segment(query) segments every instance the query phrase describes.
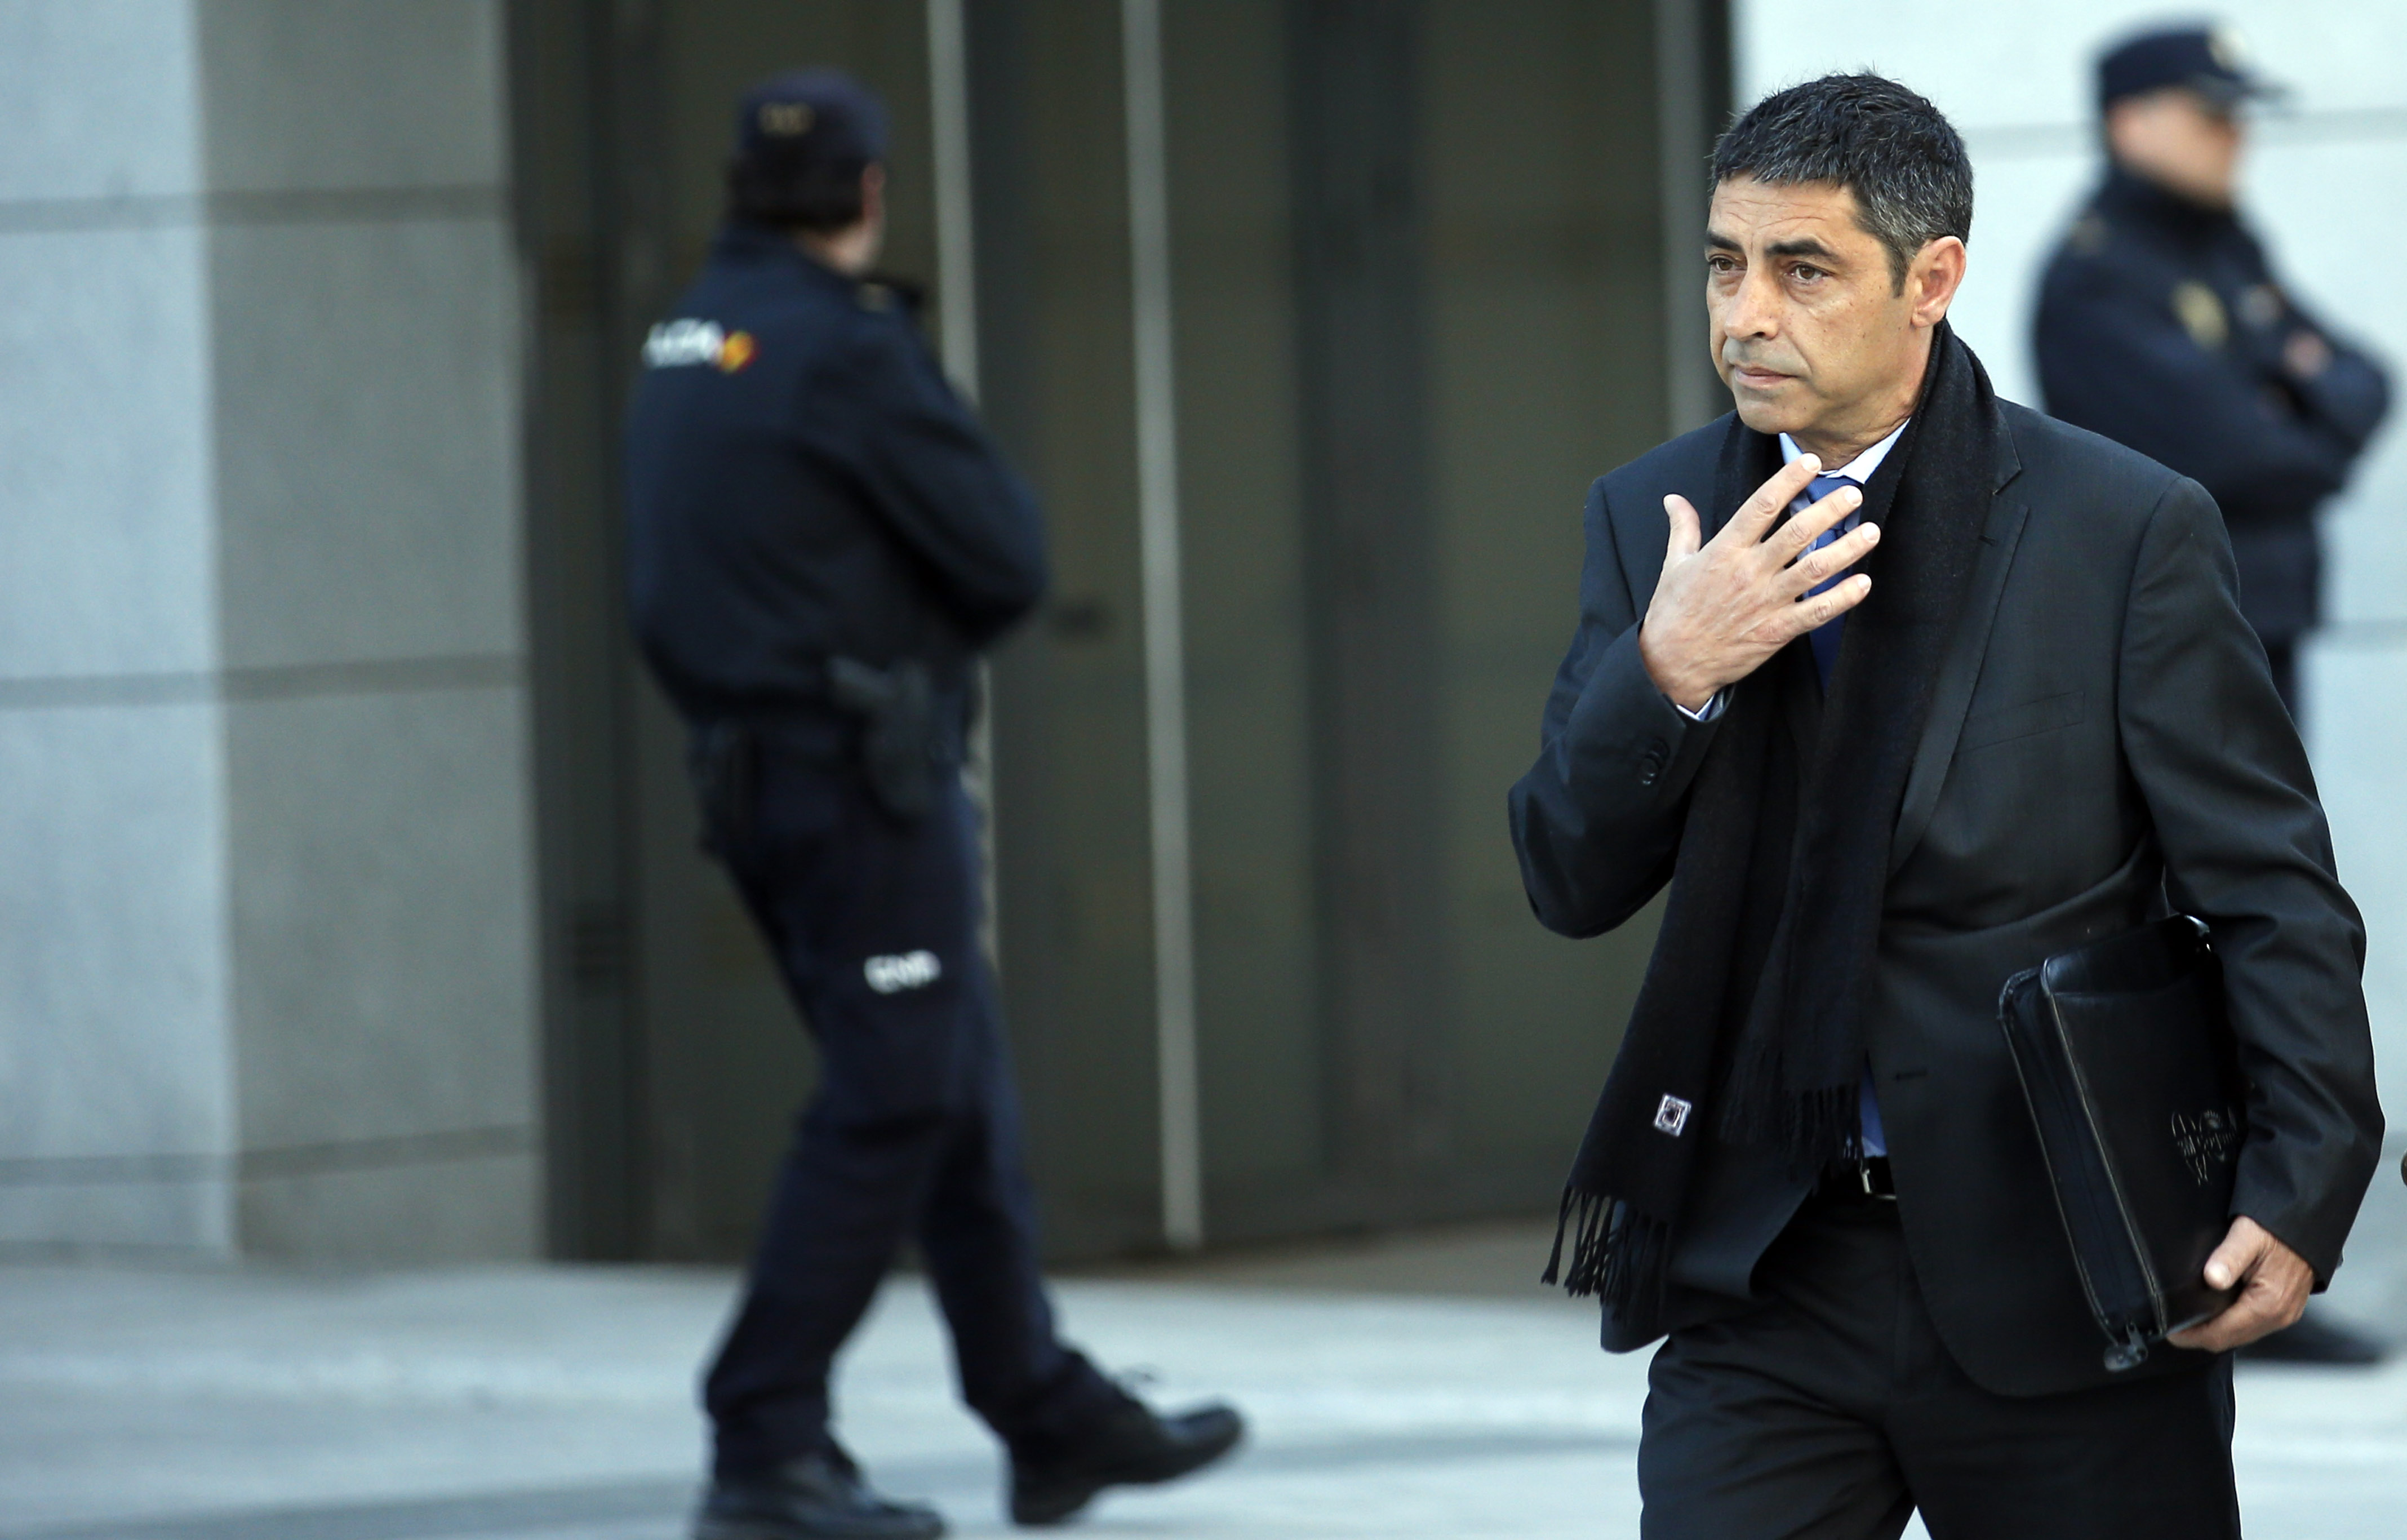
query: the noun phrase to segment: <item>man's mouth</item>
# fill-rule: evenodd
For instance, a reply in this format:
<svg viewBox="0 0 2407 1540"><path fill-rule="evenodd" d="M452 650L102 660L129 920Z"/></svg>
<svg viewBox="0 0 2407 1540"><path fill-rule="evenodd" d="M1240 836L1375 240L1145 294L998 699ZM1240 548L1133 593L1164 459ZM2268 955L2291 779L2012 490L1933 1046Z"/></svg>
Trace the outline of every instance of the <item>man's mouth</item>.
<svg viewBox="0 0 2407 1540"><path fill-rule="evenodd" d="M1732 366L1730 377L1733 383L1759 391L1773 389L1790 378L1787 374L1753 366L1741 364Z"/></svg>

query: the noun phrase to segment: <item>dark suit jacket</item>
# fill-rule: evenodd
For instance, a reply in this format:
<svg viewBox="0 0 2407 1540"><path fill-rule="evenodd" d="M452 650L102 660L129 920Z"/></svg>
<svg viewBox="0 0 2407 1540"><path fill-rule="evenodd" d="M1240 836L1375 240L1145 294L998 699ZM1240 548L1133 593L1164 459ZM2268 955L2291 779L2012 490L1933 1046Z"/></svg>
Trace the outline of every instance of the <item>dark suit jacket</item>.
<svg viewBox="0 0 2407 1540"><path fill-rule="evenodd" d="M1896 820L1872 1018L1864 1023L1909 1248L1931 1317L1973 1380L2001 1394L2042 1394L2102 1382L2101 1337L2086 1305L1996 1014L2001 982L2053 952L2133 926L2171 901L2211 923L2252 1091L2234 1203L2329 1277L2378 1157L2381 1128L2360 982L2363 929L2342 887L2303 749L2237 605L2230 550L2216 506L2198 485L2131 451L2016 406L2002 406L1993 495L1976 568ZM1580 625L1545 708L1542 754L1511 796L1513 831L1532 907L1551 930L1588 937L1631 919L1667 880L1692 782L1716 730L1683 717L1652 685L1636 637L1666 549L1665 493L1681 492L1709 517L1726 417L1602 478L1588 495ZM1624 1351L1680 1324L1745 1308L1757 1262L1803 1195L1767 1158L1717 1146L1678 1225L1662 1321L1606 1324L1606 1346ZM2164 1350L2147 1367L2163 1373L2201 1356ZM1818 730L1810 706L1792 730Z"/></svg>

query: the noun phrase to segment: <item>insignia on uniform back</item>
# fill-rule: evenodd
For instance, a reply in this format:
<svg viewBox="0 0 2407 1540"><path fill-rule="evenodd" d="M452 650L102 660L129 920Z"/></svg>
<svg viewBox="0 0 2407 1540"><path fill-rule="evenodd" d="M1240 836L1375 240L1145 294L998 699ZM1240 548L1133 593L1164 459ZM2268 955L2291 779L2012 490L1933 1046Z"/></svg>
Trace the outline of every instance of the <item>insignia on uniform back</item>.
<svg viewBox="0 0 2407 1540"><path fill-rule="evenodd" d="M730 374L739 371L758 355L757 340L748 332L726 333L715 322L691 319L680 319L656 324L648 334L642 352L646 365L652 368L709 365Z"/></svg>
<svg viewBox="0 0 2407 1540"><path fill-rule="evenodd" d="M892 292L886 284L871 281L859 284L857 292L858 302L863 309L875 312L882 312L890 307L892 298Z"/></svg>
<svg viewBox="0 0 2407 1540"><path fill-rule="evenodd" d="M2104 218L2093 213L2079 219L2068 234L2067 243L2074 250L2083 256L2094 256L2102 250L2107 243L2108 227Z"/></svg>
<svg viewBox="0 0 2407 1540"><path fill-rule="evenodd" d="M2174 286L2170 299L2174 313L2193 340L2202 349L2213 350L2222 347L2229 335L2229 321L2221 301L2211 288L2196 280L2186 280Z"/></svg>

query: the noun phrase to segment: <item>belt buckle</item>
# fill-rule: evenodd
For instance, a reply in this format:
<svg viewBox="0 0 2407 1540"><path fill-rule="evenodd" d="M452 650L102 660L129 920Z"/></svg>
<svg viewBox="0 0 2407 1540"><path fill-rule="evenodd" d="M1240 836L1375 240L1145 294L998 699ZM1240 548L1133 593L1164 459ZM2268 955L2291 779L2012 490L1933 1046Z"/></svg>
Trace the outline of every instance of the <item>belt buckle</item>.
<svg viewBox="0 0 2407 1540"><path fill-rule="evenodd" d="M1861 1191L1868 1199L1894 1203L1897 1199L1892 1171L1888 1159L1884 1156L1859 1157L1857 1165L1857 1176Z"/></svg>

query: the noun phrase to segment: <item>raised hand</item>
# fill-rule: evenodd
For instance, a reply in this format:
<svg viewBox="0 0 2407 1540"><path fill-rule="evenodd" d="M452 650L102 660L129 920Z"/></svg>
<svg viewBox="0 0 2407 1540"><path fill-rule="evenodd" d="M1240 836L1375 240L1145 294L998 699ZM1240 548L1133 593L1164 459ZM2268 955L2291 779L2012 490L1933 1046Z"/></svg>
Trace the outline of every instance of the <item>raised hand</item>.
<svg viewBox="0 0 2407 1540"><path fill-rule="evenodd" d="M1789 641L1862 603L1872 589L1870 577L1856 573L1818 595L1810 591L1863 559L1879 540L1879 528L1867 523L1807 556L1807 547L1860 506L1861 492L1852 486L1840 488L1774 529L1780 514L1821 469L1818 458L1808 454L1781 469L1746 500L1711 541L1701 544L1701 519L1690 502L1675 493L1664 499L1670 529L1665 561L1640 633L1641 656L1652 679L1667 697L1691 711L1701 709L1719 690L1751 674Z"/></svg>

